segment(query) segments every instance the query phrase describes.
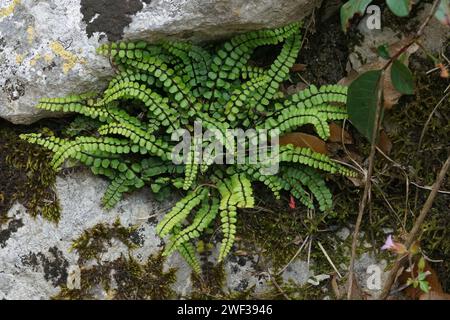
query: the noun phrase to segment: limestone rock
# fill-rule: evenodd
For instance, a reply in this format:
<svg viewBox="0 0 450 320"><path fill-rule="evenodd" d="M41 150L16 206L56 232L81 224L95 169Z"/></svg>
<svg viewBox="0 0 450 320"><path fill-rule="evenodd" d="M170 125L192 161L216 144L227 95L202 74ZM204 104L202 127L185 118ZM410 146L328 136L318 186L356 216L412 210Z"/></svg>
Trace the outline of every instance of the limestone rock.
<svg viewBox="0 0 450 320"><path fill-rule="evenodd" d="M130 255L140 263L145 263L150 255L160 252L165 242L155 233L156 225L173 205L174 201L159 203L153 200L147 189L127 195L111 212L105 212L101 207L101 198L107 186L107 181L93 176L87 171L80 171L67 176L57 178L56 189L62 210L59 225L51 223L39 217L35 219L26 213L26 209L18 203L9 212L10 223L0 227L0 299L48 299L59 293L61 285L77 282L73 274L79 268L78 261L79 256L76 250L71 251L72 241L80 236L84 230L91 228L99 223L112 224L118 217L123 226L137 226L136 237L139 248L130 250L119 241L112 241L106 252L101 255L101 262L114 261L122 255ZM231 254L225 266L226 278L223 288L225 292L242 292L256 285L255 292L262 292L269 288L270 282L255 271L257 256L237 257ZM177 252L165 260L165 268L177 268L177 279L172 287L179 297L188 297L192 290L191 269ZM308 275L302 275L305 270L304 265L293 264L289 271L290 275L294 274L302 279ZM107 298L107 294L100 289L96 295L99 299ZM216 263L217 255L210 255L211 262Z"/></svg>
<svg viewBox="0 0 450 320"><path fill-rule="evenodd" d="M0 4L0 94L0 117L17 124L28 124L51 115L33 108L41 97L57 97L75 93L98 90L104 87L112 71L108 60L95 54L95 50L99 44L108 40L113 41L121 39L143 39L154 41L162 37L172 37L201 41L228 37L235 33L263 28L279 26L302 18L309 13L319 0L189 0L53 0L45 1L23 0L2 0Z"/></svg>

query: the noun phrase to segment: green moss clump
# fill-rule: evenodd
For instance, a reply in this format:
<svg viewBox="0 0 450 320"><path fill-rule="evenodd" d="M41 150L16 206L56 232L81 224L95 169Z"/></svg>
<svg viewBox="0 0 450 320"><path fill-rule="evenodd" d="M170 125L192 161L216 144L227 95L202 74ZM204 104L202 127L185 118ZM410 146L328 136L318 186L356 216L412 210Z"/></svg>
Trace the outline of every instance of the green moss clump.
<svg viewBox="0 0 450 320"><path fill-rule="evenodd" d="M31 145L19 139L19 128L14 128L2 122L0 124L0 179L1 183L0 190L0 224L8 223L7 213L16 200L25 206L28 213L34 217L39 215L53 222L58 222L60 217L60 206L55 192L53 188L56 180L56 174L49 164L51 158L48 152L37 146Z"/></svg>
<svg viewBox="0 0 450 320"><path fill-rule="evenodd" d="M202 253L203 262L202 269L202 274L199 276L192 272L191 278L193 281L193 292L190 297L192 299L199 300L222 299L226 296L224 289L224 285L226 277L224 267L222 263L215 265L209 261L205 261L206 259L205 253Z"/></svg>
<svg viewBox="0 0 450 320"><path fill-rule="evenodd" d="M394 227L400 233L404 231L401 221L406 213L406 230L410 230L416 216L428 197L430 191L413 186L411 182L424 186L429 186L433 184L439 171L450 151L449 139L450 127L450 100L443 102L435 111L424 133L421 145L419 146L420 138L428 118L442 98L449 83L439 78L438 74L426 75L422 73L416 75L416 95L412 97L405 97L386 118L386 122L393 145L391 157L395 162L401 164L402 170L391 165L386 166L387 161L381 158L377 163L377 170L380 174L378 178L387 199L398 215L390 214ZM422 249L427 256L445 262L432 265L437 270L445 291L450 289L450 219L448 212L450 205L450 196L446 194L438 194L424 224L420 238ZM410 184L408 200L406 204L406 181L403 171L408 174ZM440 189L450 191L450 179L446 179Z"/></svg>
<svg viewBox="0 0 450 320"><path fill-rule="evenodd" d="M78 252L79 256L78 262L81 270L80 281L80 289L70 289L66 286L62 286L59 294L52 299L70 299L75 300L94 299L94 289L100 287L107 293L107 298L120 300L137 299L169 299L175 297L175 292L170 288L176 282L176 271L174 267L164 272L164 263L165 259L160 252L149 257L145 263L141 264L129 254L128 258L123 255L114 261L106 262L101 261L101 254L107 251L112 239L120 240L130 250L136 248L138 244L135 238L137 227L123 227L118 218L112 225L98 224L82 233L80 237L74 240L72 248ZM93 265L89 264L93 259L97 263Z"/></svg>
<svg viewBox="0 0 450 320"><path fill-rule="evenodd" d="M126 261L123 258L114 262L113 267L115 271L114 278L118 286L114 298L117 299L169 299L175 297L175 292L171 289L171 285L175 283L176 279L176 268L171 268L166 272L164 272L164 259L160 253L149 258L145 264L141 265L131 258Z"/></svg>
<svg viewBox="0 0 450 320"><path fill-rule="evenodd" d="M83 264L92 259L98 260L101 254L107 251L107 245L111 245L111 240L115 239L120 241L130 249L136 248L136 244L131 240L133 235L137 229L136 227L126 227L122 226L118 218L112 225L108 225L100 223L89 229L84 231L80 237L73 241L72 248L78 251L79 256L78 263Z"/></svg>
<svg viewBox="0 0 450 320"><path fill-rule="evenodd" d="M164 272L164 259L161 253L149 257L146 263L141 264L133 258L123 256L111 262L102 263L91 267L82 267L81 272L81 287L78 289L70 289L65 286L62 287L60 293L52 299L81 300L92 299L96 298L93 292L95 288L100 287L107 293L107 298L115 300L142 300L146 299L157 300L172 299L177 296L171 287L176 282L176 270L174 267ZM115 286L110 285L114 280Z"/></svg>

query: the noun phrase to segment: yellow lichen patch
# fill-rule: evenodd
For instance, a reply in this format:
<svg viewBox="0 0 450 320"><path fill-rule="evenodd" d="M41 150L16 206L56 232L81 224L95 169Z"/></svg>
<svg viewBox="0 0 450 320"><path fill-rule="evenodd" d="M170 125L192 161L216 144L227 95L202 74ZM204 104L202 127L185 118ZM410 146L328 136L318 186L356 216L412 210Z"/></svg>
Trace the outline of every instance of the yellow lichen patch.
<svg viewBox="0 0 450 320"><path fill-rule="evenodd" d="M30 61L30 66L35 66L37 62L41 57L41 55L40 54L36 54Z"/></svg>
<svg viewBox="0 0 450 320"><path fill-rule="evenodd" d="M28 43L31 45L34 40L35 36L35 30L33 26L29 26L27 29L27 35Z"/></svg>
<svg viewBox="0 0 450 320"><path fill-rule="evenodd" d="M0 19L6 17L10 15L14 12L15 8L19 3L20 5L21 0L13 0L12 3L3 8L0 8Z"/></svg>
<svg viewBox="0 0 450 320"><path fill-rule="evenodd" d="M46 63L50 63L53 59L53 55L49 53L48 53L44 55L44 59Z"/></svg>
<svg viewBox="0 0 450 320"><path fill-rule="evenodd" d="M66 74L75 67L76 64L78 63L82 64L86 62L82 59L70 52L65 49L64 48L60 42L55 41L51 43L50 47L55 55L60 56L64 61L63 68L63 72Z"/></svg>
<svg viewBox="0 0 450 320"><path fill-rule="evenodd" d="M23 61L24 60L24 56L20 54L16 54L16 63L20 65Z"/></svg>

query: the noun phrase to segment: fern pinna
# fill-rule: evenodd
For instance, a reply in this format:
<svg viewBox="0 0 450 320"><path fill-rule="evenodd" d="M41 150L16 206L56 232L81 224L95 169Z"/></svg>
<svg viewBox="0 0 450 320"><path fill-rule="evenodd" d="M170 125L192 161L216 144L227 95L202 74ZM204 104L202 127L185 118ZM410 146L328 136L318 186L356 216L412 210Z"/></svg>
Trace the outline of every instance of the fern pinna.
<svg viewBox="0 0 450 320"><path fill-rule="evenodd" d="M194 122L201 121L204 126L221 130L237 128L276 129L282 134L305 125L312 125L323 140L330 135L329 120L344 120L347 116L345 107L347 88L338 85L312 86L291 96L285 96L279 86L288 78L301 46L300 23L294 23L287 26L271 30L262 30L239 35L226 42L214 53L194 44L172 41L164 41L155 45L144 42L121 42L101 46L98 51L111 59L118 71L103 94L88 93L61 98L43 99L36 107L50 111L77 113L96 120L99 125L93 136L79 136L71 140L38 134L26 134L21 137L31 143L40 144L54 153L52 164L57 171L68 158L77 160L92 169L93 174L106 176L111 182L103 198L105 208L111 208L119 201L123 194L149 185L155 193L167 185L185 190L186 194L161 221L157 227L158 234L163 237L168 236L166 255L178 250L196 272L200 272L200 265L196 257L193 241L218 218L223 236L218 260L223 261L232 248L236 232L236 223L240 209L254 207L252 183L259 182L265 185L279 198L281 191L288 191L304 205L313 208L315 198L321 211L330 210L332 206L331 195L319 171L349 175L354 173L325 156L308 149L289 145L280 147L278 160L280 168L277 174L269 175L261 174L262 164L214 164L211 158L199 163L195 161L197 155L195 138L189 151L186 164L175 164L172 153L174 145L169 135L182 127L193 131ZM281 51L271 66L266 69L247 65L256 46L282 44Z"/></svg>

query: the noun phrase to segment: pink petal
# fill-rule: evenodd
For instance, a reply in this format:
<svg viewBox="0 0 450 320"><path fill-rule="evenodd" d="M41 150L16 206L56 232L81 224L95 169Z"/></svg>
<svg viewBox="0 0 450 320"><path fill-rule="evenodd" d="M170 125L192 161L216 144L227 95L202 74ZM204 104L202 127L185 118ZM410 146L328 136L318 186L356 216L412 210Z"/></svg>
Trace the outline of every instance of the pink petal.
<svg viewBox="0 0 450 320"><path fill-rule="evenodd" d="M394 247L394 243L392 239L392 235L389 235L387 239L386 240L385 244L381 247L381 250L385 250L390 249Z"/></svg>

